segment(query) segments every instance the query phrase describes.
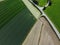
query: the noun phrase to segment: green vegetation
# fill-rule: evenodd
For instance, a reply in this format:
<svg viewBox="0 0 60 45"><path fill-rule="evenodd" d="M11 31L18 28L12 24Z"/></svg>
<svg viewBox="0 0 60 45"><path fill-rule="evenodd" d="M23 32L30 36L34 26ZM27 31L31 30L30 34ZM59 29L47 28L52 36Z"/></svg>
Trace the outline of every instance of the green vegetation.
<svg viewBox="0 0 60 45"><path fill-rule="evenodd" d="M36 20L26 7L21 0L6 0L2 2L0 2L0 45L21 45L28 33L33 25L36 21Z"/></svg>
<svg viewBox="0 0 60 45"><path fill-rule="evenodd" d="M48 7L48 8L45 10L45 12L52 22L52 21L56 28L58 29L58 31L60 32L60 6L59 5L60 5L60 0L51 0L52 1L52 5ZM40 2L38 2L44 4L42 1L44 1L42 0L42 1L40 0ZM45 1L45 0L44 0Z"/></svg>
<svg viewBox="0 0 60 45"><path fill-rule="evenodd" d="M60 5L59 7L60 1L58 0L52 0L52 6L47 8L45 11L47 15L56 27L60 33Z"/></svg>
<svg viewBox="0 0 60 45"><path fill-rule="evenodd" d="M40 6L42 6L46 5L47 1L48 0L40 0L38 1Z"/></svg>

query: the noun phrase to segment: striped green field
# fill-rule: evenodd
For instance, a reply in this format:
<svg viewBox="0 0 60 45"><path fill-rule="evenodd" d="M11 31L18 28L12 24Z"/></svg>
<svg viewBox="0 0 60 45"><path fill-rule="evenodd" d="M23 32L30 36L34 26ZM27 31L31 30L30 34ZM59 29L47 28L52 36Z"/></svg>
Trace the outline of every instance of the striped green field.
<svg viewBox="0 0 60 45"><path fill-rule="evenodd" d="M36 19L34 17L26 7L21 0L5 0L1 2L0 3L0 45L21 45L28 33L32 27L33 25L36 21Z"/></svg>
<svg viewBox="0 0 60 45"><path fill-rule="evenodd" d="M45 12L50 19L58 30L60 33L60 5L59 7L60 3L60 0L50 0L52 1L52 5L48 7L45 11ZM42 3L42 2L41 1L41 3Z"/></svg>

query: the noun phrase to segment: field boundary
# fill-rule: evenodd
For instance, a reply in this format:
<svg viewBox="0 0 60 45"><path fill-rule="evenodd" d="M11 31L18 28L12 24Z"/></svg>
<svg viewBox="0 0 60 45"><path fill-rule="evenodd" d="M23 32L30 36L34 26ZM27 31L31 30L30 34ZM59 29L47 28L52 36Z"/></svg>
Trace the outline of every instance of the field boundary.
<svg viewBox="0 0 60 45"><path fill-rule="evenodd" d="M35 5L36 9L37 7L38 9L41 13L41 18L42 16L46 18L51 26L54 30L54 31L59 39L60 39L60 34L55 26L52 22L44 12L43 9L44 7L37 6L36 4L32 2L32 0L29 1L34 5Z"/></svg>
<svg viewBox="0 0 60 45"><path fill-rule="evenodd" d="M41 14L37 8L35 6L34 8L34 4L33 6L29 1L30 0L22 0L23 2L26 6L36 19L39 19L41 15Z"/></svg>

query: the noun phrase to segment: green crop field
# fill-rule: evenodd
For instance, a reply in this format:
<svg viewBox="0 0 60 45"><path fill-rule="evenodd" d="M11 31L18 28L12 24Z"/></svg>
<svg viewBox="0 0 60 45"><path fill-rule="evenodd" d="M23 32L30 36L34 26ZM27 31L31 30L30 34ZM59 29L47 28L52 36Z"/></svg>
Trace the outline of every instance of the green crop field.
<svg viewBox="0 0 60 45"><path fill-rule="evenodd" d="M34 17L26 7L21 0L5 0L1 2L0 3L0 45L21 45L28 33L32 27L33 25L36 21L36 19Z"/></svg>
<svg viewBox="0 0 60 45"><path fill-rule="evenodd" d="M38 0L40 6L42 6L46 5L47 1L48 0Z"/></svg>
<svg viewBox="0 0 60 45"><path fill-rule="evenodd" d="M60 5L59 7L60 3L60 0L50 0L52 1L52 5L50 6L45 10L44 10L47 15L53 23L60 33ZM41 3L42 3L42 2L41 1Z"/></svg>

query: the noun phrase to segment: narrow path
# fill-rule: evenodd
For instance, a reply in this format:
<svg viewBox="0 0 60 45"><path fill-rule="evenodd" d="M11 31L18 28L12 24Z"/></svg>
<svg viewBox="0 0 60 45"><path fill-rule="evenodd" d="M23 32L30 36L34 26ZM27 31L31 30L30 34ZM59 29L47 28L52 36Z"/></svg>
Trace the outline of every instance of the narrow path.
<svg viewBox="0 0 60 45"><path fill-rule="evenodd" d="M0 0L0 2L1 2L5 0Z"/></svg>

